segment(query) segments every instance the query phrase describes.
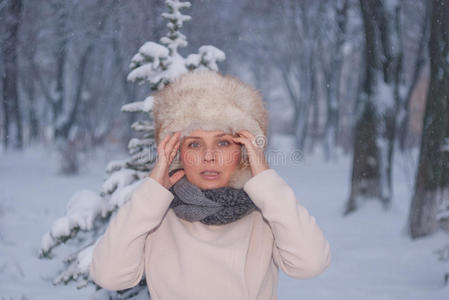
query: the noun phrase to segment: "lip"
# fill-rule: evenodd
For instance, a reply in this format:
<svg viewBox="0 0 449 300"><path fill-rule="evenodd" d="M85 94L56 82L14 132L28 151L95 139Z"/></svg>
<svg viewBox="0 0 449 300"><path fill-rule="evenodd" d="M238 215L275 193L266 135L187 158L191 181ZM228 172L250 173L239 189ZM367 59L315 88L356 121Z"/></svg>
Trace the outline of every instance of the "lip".
<svg viewBox="0 0 449 300"><path fill-rule="evenodd" d="M217 179L220 175L221 172L220 172L216 170L211 170L212 169L208 170L203 170L200 174L203 179L209 180L213 180ZM212 172L216 172L219 174L215 175L206 175L202 173L207 171Z"/></svg>

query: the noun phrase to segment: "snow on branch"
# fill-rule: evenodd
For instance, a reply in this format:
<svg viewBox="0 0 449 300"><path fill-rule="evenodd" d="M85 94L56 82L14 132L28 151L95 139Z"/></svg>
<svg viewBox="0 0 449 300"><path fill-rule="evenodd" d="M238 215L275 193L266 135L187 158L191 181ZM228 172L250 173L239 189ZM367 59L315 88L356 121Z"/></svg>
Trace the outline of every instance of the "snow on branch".
<svg viewBox="0 0 449 300"><path fill-rule="evenodd" d="M107 217L110 213L128 201L135 187L140 181L138 172L130 169L122 169L111 174L103 184L103 190L102 194L111 194L108 202L96 192L89 190L82 190L77 192L69 201L67 205L65 215L54 221L49 232L45 233L41 240L40 257L50 257L52 249L75 236L79 230L85 231L89 231L93 229L96 218L101 216L103 218Z"/></svg>
<svg viewBox="0 0 449 300"><path fill-rule="evenodd" d="M138 176L135 170L125 168L111 174L104 182L102 187L103 193L107 194L111 194L117 190L130 184L138 179Z"/></svg>
<svg viewBox="0 0 449 300"><path fill-rule="evenodd" d="M191 20L191 17L187 15L183 15L180 11L180 9L190 7L192 3L188 2L183 2L176 0L166 0L166 5L170 8L171 12L172 13L162 13L162 17L168 19L179 28L183 26L183 22Z"/></svg>
<svg viewBox="0 0 449 300"><path fill-rule="evenodd" d="M158 67L162 60L166 59L169 55L169 50L164 46L151 41L145 43L139 48L138 53L134 55L132 59L130 64L130 68L134 68L142 65L147 58L151 63L152 61L152 66L155 70Z"/></svg>
<svg viewBox="0 0 449 300"><path fill-rule="evenodd" d="M153 97L151 96L146 97L143 101L138 101L126 104L121 107L121 111L126 112L144 112L148 113L152 110L153 106Z"/></svg>
<svg viewBox="0 0 449 300"><path fill-rule="evenodd" d="M128 159L123 159L121 160L114 160L109 162L106 168L106 172L107 174L111 174L116 171L117 171L126 167L126 162L127 164Z"/></svg>
<svg viewBox="0 0 449 300"><path fill-rule="evenodd" d="M65 215L56 220L51 227L50 231L45 234L44 235L41 240L41 249L40 255L43 257L47 257L53 248L71 238L79 230L88 231L92 229L96 217L105 214L106 203L104 199L95 192L90 190L81 190L74 194L67 204Z"/></svg>
<svg viewBox="0 0 449 300"><path fill-rule="evenodd" d="M99 240L98 238L95 243L92 243L74 254L71 255L64 260L64 262L68 267L63 271L53 280L53 284L56 285L60 283L66 284L73 279L76 280L79 278L83 278L77 285L77 289L87 286L88 282L89 266L91 262L92 258L93 251L95 247Z"/></svg>
<svg viewBox="0 0 449 300"><path fill-rule="evenodd" d="M155 69L152 64L145 64L138 67L133 70L128 74L127 79L129 81L135 81L139 83L140 84L144 84L146 80L148 82L152 85L156 86L162 81L163 77L159 70Z"/></svg>
<svg viewBox="0 0 449 300"><path fill-rule="evenodd" d="M213 46L209 45L204 45L199 48L199 54L190 54L186 59L186 64L187 68L192 69L200 65L204 65L211 70L218 71L218 67L216 63L218 61L223 61L226 57L224 52L217 48Z"/></svg>
<svg viewBox="0 0 449 300"><path fill-rule="evenodd" d="M151 122L146 120L138 120L131 125L131 128L139 132L146 132L154 134L154 129L155 131L154 125L155 124Z"/></svg>

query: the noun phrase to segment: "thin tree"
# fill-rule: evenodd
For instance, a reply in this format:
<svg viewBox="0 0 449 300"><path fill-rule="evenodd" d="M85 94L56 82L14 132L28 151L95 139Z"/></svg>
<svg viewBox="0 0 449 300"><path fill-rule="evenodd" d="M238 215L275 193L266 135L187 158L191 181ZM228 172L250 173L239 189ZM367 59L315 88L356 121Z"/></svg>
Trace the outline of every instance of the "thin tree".
<svg viewBox="0 0 449 300"><path fill-rule="evenodd" d="M426 45L428 44L430 28L431 2L426 0L421 3L417 2L412 5L424 5L423 10L424 10L422 18L419 23L419 35L417 41L416 57L413 63L413 69L410 83L405 96L401 104L403 113L400 114L398 118L397 126L399 145L400 151L405 151L407 146L407 138L409 134L410 106L411 99L417 85L421 76L422 71L428 60L426 49Z"/></svg>
<svg viewBox="0 0 449 300"><path fill-rule="evenodd" d="M431 234L439 228L439 224L437 215L439 207L449 202L449 154L446 143L449 136L449 0L432 0L432 7L431 30L429 44L430 66L430 83L427 94L427 100L423 124L423 129L421 141L417 174L415 180L415 188L410 207L408 224L409 228L409 233L412 238L417 238Z"/></svg>
<svg viewBox="0 0 449 300"><path fill-rule="evenodd" d="M11 121L15 121L15 140L13 146L20 149L23 145L23 141L22 118L19 104L18 81L18 63L17 59L18 43L18 37L22 11L22 0L7 0L5 6L2 10L2 24L4 37L0 45L3 62L3 72L1 73L3 89L3 131L3 147L5 150L9 147L8 140L11 130L9 126Z"/></svg>
<svg viewBox="0 0 449 300"><path fill-rule="evenodd" d="M337 144L337 135L339 122L339 118L341 75L342 75L344 60L343 47L346 41L346 36L348 21L348 12L350 4L348 0L342 1L335 1L332 8L333 12L330 25L328 23L325 29L330 32L325 38L329 39L330 47L320 40L320 47L318 52L320 56L320 63L324 79L323 81L325 93L326 105L326 114L327 116L323 134L324 138L323 143L324 151L326 160L332 159L335 154L332 150ZM326 24L326 22L321 23Z"/></svg>

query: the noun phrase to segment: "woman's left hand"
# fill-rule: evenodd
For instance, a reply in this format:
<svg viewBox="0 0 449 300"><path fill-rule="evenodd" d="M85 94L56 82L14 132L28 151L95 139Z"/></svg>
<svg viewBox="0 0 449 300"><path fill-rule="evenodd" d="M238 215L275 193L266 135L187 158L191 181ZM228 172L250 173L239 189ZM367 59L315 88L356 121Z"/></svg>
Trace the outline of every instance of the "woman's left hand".
<svg viewBox="0 0 449 300"><path fill-rule="evenodd" d="M233 140L238 143L244 144L247 150L250 165L253 177L254 176L263 171L270 168L265 158L264 151L263 147L266 142L265 138L263 139L256 138L252 133L246 130L242 130L237 133L241 136L239 137L233 137Z"/></svg>

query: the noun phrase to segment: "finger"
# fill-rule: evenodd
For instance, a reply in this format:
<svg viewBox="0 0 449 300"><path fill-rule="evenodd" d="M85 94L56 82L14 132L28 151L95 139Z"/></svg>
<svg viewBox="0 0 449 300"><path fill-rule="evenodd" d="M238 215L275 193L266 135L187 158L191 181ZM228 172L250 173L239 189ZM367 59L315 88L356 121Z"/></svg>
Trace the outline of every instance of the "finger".
<svg viewBox="0 0 449 300"><path fill-rule="evenodd" d="M158 153L160 153L160 155L163 151L165 147L165 145L167 141L170 137L170 135L167 135L159 144L157 148L158 148Z"/></svg>
<svg viewBox="0 0 449 300"><path fill-rule="evenodd" d="M245 145L247 148L247 150L251 150L253 145L251 143L246 137L234 137L232 138L233 140Z"/></svg>
<svg viewBox="0 0 449 300"><path fill-rule="evenodd" d="M170 153L171 151L167 150L170 148L170 141L172 141L174 136L176 135L172 134L165 137L163 143L161 143L160 148L160 150L158 147L159 155L159 159L166 161L169 159Z"/></svg>
<svg viewBox="0 0 449 300"><path fill-rule="evenodd" d="M157 161L160 162L156 164L157 167L160 163L162 167L164 165L165 165L167 159L165 153L165 148L166 144L170 137L171 136L166 136L160 143L157 148Z"/></svg>
<svg viewBox="0 0 449 300"><path fill-rule="evenodd" d="M252 133L247 130L244 130L240 132L242 136L243 136L247 137L250 141L251 143L257 151L263 151L266 146L267 142L266 137L263 135L258 135L256 136Z"/></svg>
<svg viewBox="0 0 449 300"><path fill-rule="evenodd" d="M258 166L263 165L265 169L270 167L266 161L266 159L264 153L261 149L257 148L257 146L250 142L248 138L244 137L239 137L241 138L234 138L234 139L239 141L244 144L247 150L248 158L251 168L258 168Z"/></svg>
<svg viewBox="0 0 449 300"><path fill-rule="evenodd" d="M180 141L178 141L173 148L170 154L169 161L168 163L170 164L176 155L180 144Z"/></svg>
<svg viewBox="0 0 449 300"><path fill-rule="evenodd" d="M165 149L165 153L169 155L166 156L170 156L170 155L174 146L179 139L180 133L181 132L175 132L170 138L170 139L167 143Z"/></svg>
<svg viewBox="0 0 449 300"><path fill-rule="evenodd" d="M241 130L243 131L239 131L238 133L243 136L249 139L250 141L253 145L256 145L256 138L252 133L247 130Z"/></svg>
<svg viewBox="0 0 449 300"><path fill-rule="evenodd" d="M238 132L240 134L245 136L246 137L251 138L249 139L254 139L255 137L252 133L247 130L242 130Z"/></svg>
<svg viewBox="0 0 449 300"><path fill-rule="evenodd" d="M251 142L249 138L243 135L239 135L241 136L233 137L232 136L233 140L239 141L246 144L250 144Z"/></svg>
<svg viewBox="0 0 449 300"><path fill-rule="evenodd" d="M167 149L168 157L168 158L170 161L171 163L171 161L176 154L180 144L180 140L178 139L179 140L175 140L174 145L169 149Z"/></svg>
<svg viewBox="0 0 449 300"><path fill-rule="evenodd" d="M185 171L184 170L180 170L176 172L169 178L169 179L172 185L173 184L174 184L179 180L185 175Z"/></svg>
<svg viewBox="0 0 449 300"><path fill-rule="evenodd" d="M247 150L248 156L249 154L249 159L251 159L256 156L259 155L263 155L263 151L262 153L259 148L247 138L245 137L233 137L233 140L241 143L244 144Z"/></svg>

